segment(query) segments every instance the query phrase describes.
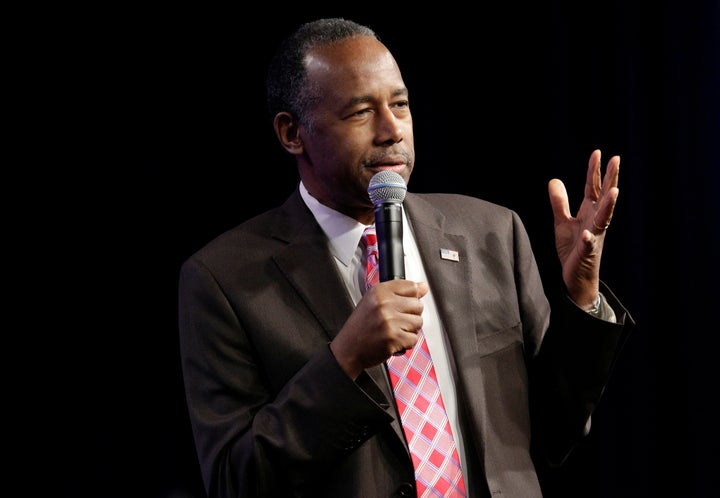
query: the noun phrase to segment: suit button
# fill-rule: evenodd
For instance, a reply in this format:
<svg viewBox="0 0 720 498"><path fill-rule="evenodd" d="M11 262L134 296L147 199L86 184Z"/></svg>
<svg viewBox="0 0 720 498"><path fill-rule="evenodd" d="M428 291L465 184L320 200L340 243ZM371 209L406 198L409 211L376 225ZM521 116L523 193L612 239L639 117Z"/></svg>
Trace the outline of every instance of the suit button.
<svg viewBox="0 0 720 498"><path fill-rule="evenodd" d="M415 489L413 484L409 483L404 483L396 490L396 496L406 498L416 497Z"/></svg>

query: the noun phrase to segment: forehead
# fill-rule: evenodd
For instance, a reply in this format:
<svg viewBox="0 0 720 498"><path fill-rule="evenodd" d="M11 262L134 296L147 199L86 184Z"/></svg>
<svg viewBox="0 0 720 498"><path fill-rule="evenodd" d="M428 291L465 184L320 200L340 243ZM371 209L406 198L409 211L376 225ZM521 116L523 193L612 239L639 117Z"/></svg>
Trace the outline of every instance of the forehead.
<svg viewBox="0 0 720 498"><path fill-rule="evenodd" d="M387 48L379 41L372 37L366 36L357 36L329 44L322 45L310 50L306 56L307 75L312 83L326 90L336 90L360 87L370 89L379 85L385 86L389 84L399 87L404 86L399 68L394 58Z"/></svg>

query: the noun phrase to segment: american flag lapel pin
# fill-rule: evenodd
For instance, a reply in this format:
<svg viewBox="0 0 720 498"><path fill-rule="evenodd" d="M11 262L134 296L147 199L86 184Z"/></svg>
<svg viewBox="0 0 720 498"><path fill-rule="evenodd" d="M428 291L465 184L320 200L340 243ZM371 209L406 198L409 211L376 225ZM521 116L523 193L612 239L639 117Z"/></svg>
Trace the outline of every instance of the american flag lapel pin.
<svg viewBox="0 0 720 498"><path fill-rule="evenodd" d="M443 248L442 249L441 247L440 252L441 259L452 261L459 262L459 254L457 251Z"/></svg>

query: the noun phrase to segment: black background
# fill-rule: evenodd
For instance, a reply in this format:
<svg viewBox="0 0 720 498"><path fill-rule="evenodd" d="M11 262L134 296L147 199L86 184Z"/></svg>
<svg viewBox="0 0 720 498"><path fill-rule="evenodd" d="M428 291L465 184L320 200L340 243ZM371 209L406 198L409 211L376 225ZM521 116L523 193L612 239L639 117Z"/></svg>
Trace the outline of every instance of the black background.
<svg viewBox="0 0 720 498"><path fill-rule="evenodd" d="M41 127L53 137L42 145L49 171L36 181L54 201L37 233L57 249L48 265L55 271L41 298L51 305L54 334L46 343L55 359L46 430L58 437L51 460L58 473L54 494L102 497L204 498L183 395L177 339L177 277L181 262L213 236L284 200L298 181L294 166L277 143L264 110L264 70L279 40L302 21L321 16L345 16L374 27L398 60L411 95L417 158L410 190L464 192L512 207L523 217L549 286L558 278L546 184L554 176L566 182L574 211L579 205L588 157L594 148L622 157L619 202L606 241L602 275L638 321L594 418L593 431L548 487L550 496L599 497L709 496L718 489L717 337L719 200L720 30L718 2L663 2L581 2L569 7L557 2L464 7L381 4L329 9L258 6L262 14L238 7L188 6L104 8L74 12L43 13L53 31L29 63L42 75L37 101L44 109Z"/></svg>

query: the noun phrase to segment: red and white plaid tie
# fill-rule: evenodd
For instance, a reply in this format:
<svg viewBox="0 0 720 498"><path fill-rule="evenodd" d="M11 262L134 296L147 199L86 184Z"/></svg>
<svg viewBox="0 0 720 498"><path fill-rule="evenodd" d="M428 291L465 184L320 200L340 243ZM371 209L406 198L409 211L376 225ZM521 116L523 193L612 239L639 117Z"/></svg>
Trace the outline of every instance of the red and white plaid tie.
<svg viewBox="0 0 720 498"><path fill-rule="evenodd" d="M388 369L403 427L410 450L415 470L417 493L419 498L439 497L450 498L464 498L466 493L458 455L451 429L440 393L434 368L424 335L421 329L418 333L418 341L415 347L406 351L404 355L391 357L387 362ZM367 249L366 280L367 289L379 282L379 277L377 239L374 226L365 229L363 236Z"/></svg>

